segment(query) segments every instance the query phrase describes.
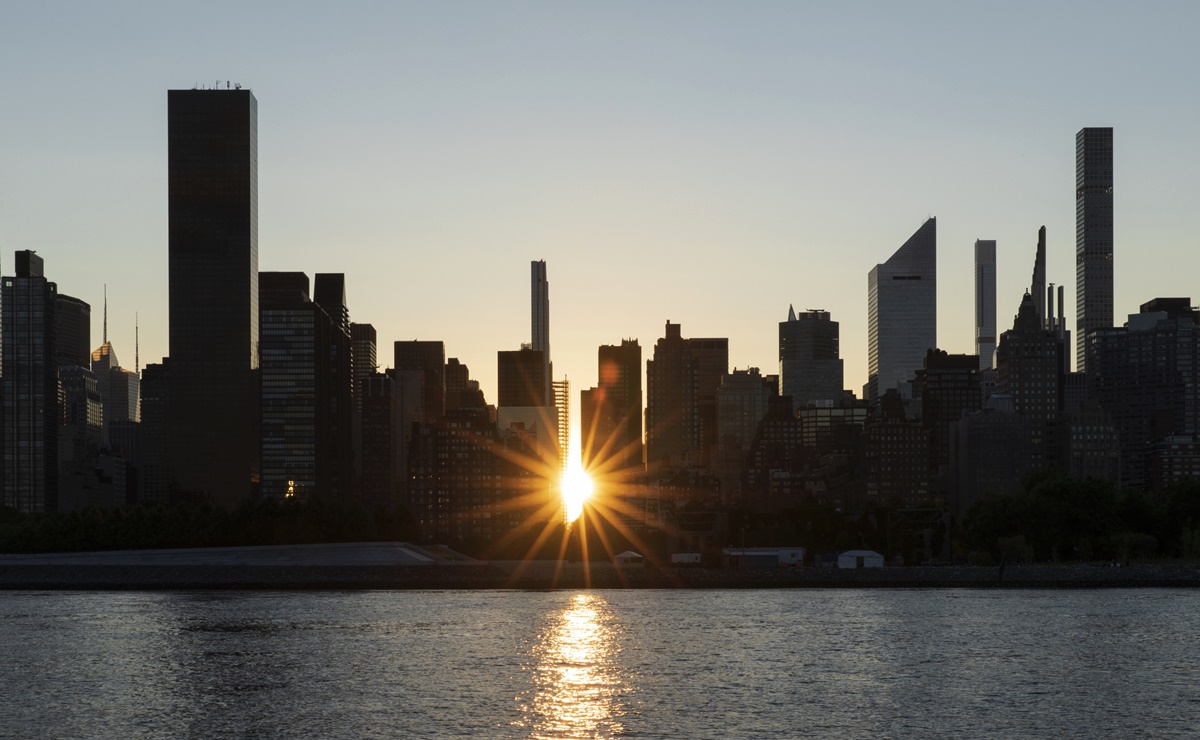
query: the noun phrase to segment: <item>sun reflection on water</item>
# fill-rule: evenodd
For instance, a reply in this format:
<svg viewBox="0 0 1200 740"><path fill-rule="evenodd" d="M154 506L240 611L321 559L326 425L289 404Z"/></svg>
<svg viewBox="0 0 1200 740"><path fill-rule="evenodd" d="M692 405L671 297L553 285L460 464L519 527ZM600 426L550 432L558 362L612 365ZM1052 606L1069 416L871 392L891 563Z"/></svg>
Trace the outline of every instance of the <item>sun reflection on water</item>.
<svg viewBox="0 0 1200 740"><path fill-rule="evenodd" d="M615 668L618 649L614 629L603 597L593 593L579 593L574 595L544 633L537 649L536 692L533 701L533 738L574 738L616 735L623 731L617 699L624 690Z"/></svg>

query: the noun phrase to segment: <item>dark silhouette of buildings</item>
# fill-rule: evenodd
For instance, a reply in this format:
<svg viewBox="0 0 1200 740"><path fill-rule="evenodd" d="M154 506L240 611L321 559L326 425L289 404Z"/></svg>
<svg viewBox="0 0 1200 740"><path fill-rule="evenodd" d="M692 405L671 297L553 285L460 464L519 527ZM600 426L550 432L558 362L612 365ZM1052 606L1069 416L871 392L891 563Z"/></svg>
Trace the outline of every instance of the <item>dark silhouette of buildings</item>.
<svg viewBox="0 0 1200 740"><path fill-rule="evenodd" d="M353 364L351 327L344 273L317 273L314 277L313 302L323 310L330 320L329 344L322 349L328 353L327 395L321 402L327 406L324 412L328 421L329 448L327 461L328 481L322 488L323 495L334 497L348 496L354 491L354 392L355 372Z"/></svg>
<svg viewBox="0 0 1200 740"><path fill-rule="evenodd" d="M1082 128L1076 135L1076 317L1077 370L1088 372L1086 351L1089 332L1113 326L1114 311L1113 150L1113 128Z"/></svg>
<svg viewBox="0 0 1200 740"><path fill-rule="evenodd" d="M2 462L0 466L0 504L27 513L54 511L58 508L59 425L60 421L59 384L56 359L57 349L57 285L45 279L43 259L31 251L16 251L15 276L4 276L0 290L0 334L2 365L0 376L0 395L2 399Z"/></svg>
<svg viewBox="0 0 1200 740"><path fill-rule="evenodd" d="M643 464L642 419L642 372L641 349L637 339L625 339L618 345L601 345L598 350L598 386L581 392L581 455L584 469L611 472L640 468Z"/></svg>
<svg viewBox="0 0 1200 740"><path fill-rule="evenodd" d="M549 405L549 400L545 394L547 366L544 359L544 352L524 347L517 351L497 351L498 373L498 399L497 404L500 408L517 407L544 407Z"/></svg>
<svg viewBox="0 0 1200 740"><path fill-rule="evenodd" d="M979 359L977 355L950 354L942 350L932 349L927 352L923 367L915 376L913 393L920 398L921 420L929 434L929 466L931 487L940 489L946 485L946 478L949 474L951 428L966 414L978 412L982 406L979 378Z"/></svg>
<svg viewBox="0 0 1200 740"><path fill-rule="evenodd" d="M361 421L362 494L365 502L372 505L381 505L390 509L396 504L397 464L404 459L396 448L398 435L402 432L395 416L395 381L391 375L373 372L363 378L360 388L360 399L362 404Z"/></svg>
<svg viewBox="0 0 1200 740"><path fill-rule="evenodd" d="M412 414L412 419L416 421L430 422L443 416L446 410L445 393L445 367L446 361L444 343L440 341L428 341L413 340L394 342L394 368L397 374L404 372L419 371L414 378L421 386L420 396L421 407Z"/></svg>
<svg viewBox="0 0 1200 740"><path fill-rule="evenodd" d="M257 479L257 391L254 374L258 367L257 102L249 90L172 90L168 92L169 342L172 363L169 436L171 476L179 491L230 506L249 496Z"/></svg>
<svg viewBox="0 0 1200 740"><path fill-rule="evenodd" d="M646 458L648 471L655 472L662 468L686 464L708 467L715 461L717 434L716 392L722 378L728 370L728 338L681 338L681 325L667 321L665 335L656 342L653 359L647 361Z"/></svg>
<svg viewBox="0 0 1200 740"><path fill-rule="evenodd" d="M1038 316L1032 296L1025 293L1012 329L1002 334L997 354L997 392L1012 398L1013 409L1025 419L1030 438L1031 467L1041 468L1055 463L1059 444L1056 429L1062 407L1062 390L1064 386L1063 355L1070 352L1061 332L1045 328Z"/></svg>
<svg viewBox="0 0 1200 740"><path fill-rule="evenodd" d="M59 293L56 306L57 338L56 365L63 366L90 367L91 338L90 329L90 305L82 300Z"/></svg>
<svg viewBox="0 0 1200 740"><path fill-rule="evenodd" d="M863 396L874 402L885 392L909 380L921 365L927 350L937 347L937 261L936 218L929 218L886 262L875 266L868 275L868 387Z"/></svg>
<svg viewBox="0 0 1200 740"><path fill-rule="evenodd" d="M718 438L718 452L715 464L715 471L719 479L723 502L731 505L742 497L742 473L745 469L761 420L767 415L770 399L778 395L779 378L772 376L762 376L758 368L749 368L745 370L735 370L724 375L716 392Z"/></svg>
<svg viewBox="0 0 1200 740"><path fill-rule="evenodd" d="M802 408L811 401L822 400L835 401L844 396L843 365L839 348L839 323L831 320L829 312L818 310L805 311L797 315L789 305L788 320L779 324L779 395L792 396L794 408Z"/></svg>
<svg viewBox="0 0 1200 740"><path fill-rule="evenodd" d="M1119 433L1122 455L1120 467L1121 484L1131 486L1147 485L1146 454L1152 444L1170 435L1190 435L1200 432L1200 313L1190 306L1190 298L1157 298L1141 306L1139 314L1132 314L1124 327L1096 330L1089 337L1088 356L1094 359L1087 372L1089 397L1097 401L1112 418Z"/></svg>
<svg viewBox="0 0 1200 740"><path fill-rule="evenodd" d="M288 271L260 273L261 381L262 495L269 498L340 497L350 494L351 483L350 396L349 324L342 291L326 286L325 305L309 299L307 275Z"/></svg>
<svg viewBox="0 0 1200 740"><path fill-rule="evenodd" d="M140 501L164 503L171 499L170 457L169 433L170 403L169 359L165 358L161 364L148 364L141 373L141 422L138 428L138 495Z"/></svg>

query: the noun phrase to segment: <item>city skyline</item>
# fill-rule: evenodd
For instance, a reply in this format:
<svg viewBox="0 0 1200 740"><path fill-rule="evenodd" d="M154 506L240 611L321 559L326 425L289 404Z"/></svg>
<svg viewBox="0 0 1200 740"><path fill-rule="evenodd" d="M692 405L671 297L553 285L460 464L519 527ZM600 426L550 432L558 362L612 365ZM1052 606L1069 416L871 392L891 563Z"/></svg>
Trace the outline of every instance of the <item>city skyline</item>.
<svg viewBox="0 0 1200 740"><path fill-rule="evenodd" d="M859 392L866 377L865 272L930 214L939 218L938 345L951 352L971 352L972 246L977 239L997 240L997 324L1009 326L1027 282L1029 234L1047 224L1050 275L1070 279L1075 222L1066 184L1074 173L1073 138L1082 127L1118 128L1115 240L1140 256L1116 265L1115 322L1157 295L1191 295L1184 270L1163 271L1154 265L1187 261L1194 224L1185 187L1198 155L1178 148L1191 104L1143 92L1147 78L1169 87L1172 75L1193 67L1187 44L1160 42L1188 27L1186 10L1171 24L1118 12L1090 16L1082 23L1099 37L1127 38L1092 79L1079 81L1072 51L1080 48L1069 8L1038 12L1032 24L1013 11L943 14L878 8L879 26L860 27L849 9L802 13L773 5L750 14L704 5L679 26L671 12L527 7L502 11L476 5L466 19L428 8L407 8L404 35L422 31L408 52L381 52L375 67L363 52L298 64L297 42L269 38L238 52L205 49L203 26L165 12L142 15L121 6L107 14L84 10L64 20L47 11L19 10L3 32L3 57L61 52L64 60L88 53L98 61L84 70L36 69L23 83L3 82L14 112L0 126L8 144L1 147L0 270L12 275L11 251L32 248L53 264L61 290L97 306L108 282L112 345L127 354L133 346L134 313L140 313L143 365L167 355L165 89L190 87L212 69L254 91L260 103L260 271L345 272L352 319L375 325L381 341L435 339L473 368L489 399L497 397L493 352L527 342L524 261L546 259L555 275L555 375L572 378L576 390L595 384L594 347L624 336L652 346L667 319L698 335L730 338L730 367L774 368L778 317L788 304L823 307L840 323L847 389ZM344 51L379 18L355 11L328 27L327 48ZM482 41L478 51L440 56L432 39L450 32ZM889 73L853 60L874 42L901 62ZM990 39L1009 60L1001 69L961 51ZM896 39L929 22L929 51L899 50ZM589 46L588 21L598 21L624 57ZM144 29L127 48L102 40L109 25ZM153 46L164 61L147 74L137 54ZM1040 40L1047 51L1035 65L1018 52ZM302 11L296 27L313 30L324 16ZM382 84L384 68L404 73L392 87ZM613 26L630 16L642 21L643 30ZM521 27L535 9L543 24ZM509 36L487 39L496 22Z"/></svg>

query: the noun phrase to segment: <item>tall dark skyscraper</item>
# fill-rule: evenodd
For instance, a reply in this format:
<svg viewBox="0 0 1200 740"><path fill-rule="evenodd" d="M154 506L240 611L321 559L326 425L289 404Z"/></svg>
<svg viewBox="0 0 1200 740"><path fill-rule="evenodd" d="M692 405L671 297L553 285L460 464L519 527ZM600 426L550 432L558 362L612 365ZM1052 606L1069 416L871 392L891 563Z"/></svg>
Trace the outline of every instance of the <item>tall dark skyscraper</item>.
<svg viewBox="0 0 1200 740"><path fill-rule="evenodd" d="M988 369L993 367L996 342L996 242L992 240L976 240L975 245L975 348L979 361L979 369Z"/></svg>
<svg viewBox="0 0 1200 740"><path fill-rule="evenodd" d="M1076 303L1076 361L1078 371L1086 371L1087 334L1092 331L1112 327L1114 317L1114 266L1113 187L1113 128L1083 128L1076 135Z"/></svg>
<svg viewBox="0 0 1200 740"><path fill-rule="evenodd" d="M171 477L178 491L225 505L235 505L249 494L258 476L256 371L258 367L257 102L250 90L193 90L168 91L169 322L170 376L169 434Z"/></svg>
<svg viewBox="0 0 1200 740"><path fill-rule="evenodd" d="M0 293L2 328L2 371L0 375L0 395L3 399L0 459L0 504L27 513L54 511L58 504L59 385L56 358L56 328L57 286L44 277L42 258L31 251L18 251L16 255L15 276L4 276Z"/></svg>
<svg viewBox="0 0 1200 740"><path fill-rule="evenodd" d="M551 386L553 372L550 352L549 329L549 302L546 264L544 260L531 261L531 345L533 350L542 352L544 387L542 403L528 405L552 405Z"/></svg>
<svg viewBox="0 0 1200 740"><path fill-rule="evenodd" d="M56 307L57 337L56 363L60 366L74 366L86 368L90 367L91 338L90 331L90 305L82 300L67 295L59 294Z"/></svg>

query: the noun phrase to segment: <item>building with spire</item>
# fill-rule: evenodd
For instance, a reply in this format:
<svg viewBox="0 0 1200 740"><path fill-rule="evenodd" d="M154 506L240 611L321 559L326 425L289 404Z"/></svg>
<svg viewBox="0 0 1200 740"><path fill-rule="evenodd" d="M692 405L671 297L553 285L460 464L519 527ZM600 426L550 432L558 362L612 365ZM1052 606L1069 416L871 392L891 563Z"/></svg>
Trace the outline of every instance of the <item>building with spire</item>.
<svg viewBox="0 0 1200 740"><path fill-rule="evenodd" d="M792 397L794 409L802 408L811 401L839 401L844 396L843 361L840 357L838 322L831 320L829 312L818 309L805 311L797 314L790 305L787 321L779 323L779 394Z"/></svg>
<svg viewBox="0 0 1200 740"><path fill-rule="evenodd" d="M866 397L872 400L912 378L916 370L921 368L927 351L937 347L937 263L936 219L931 217L886 261L872 268L868 276L868 367L869 377Z"/></svg>

